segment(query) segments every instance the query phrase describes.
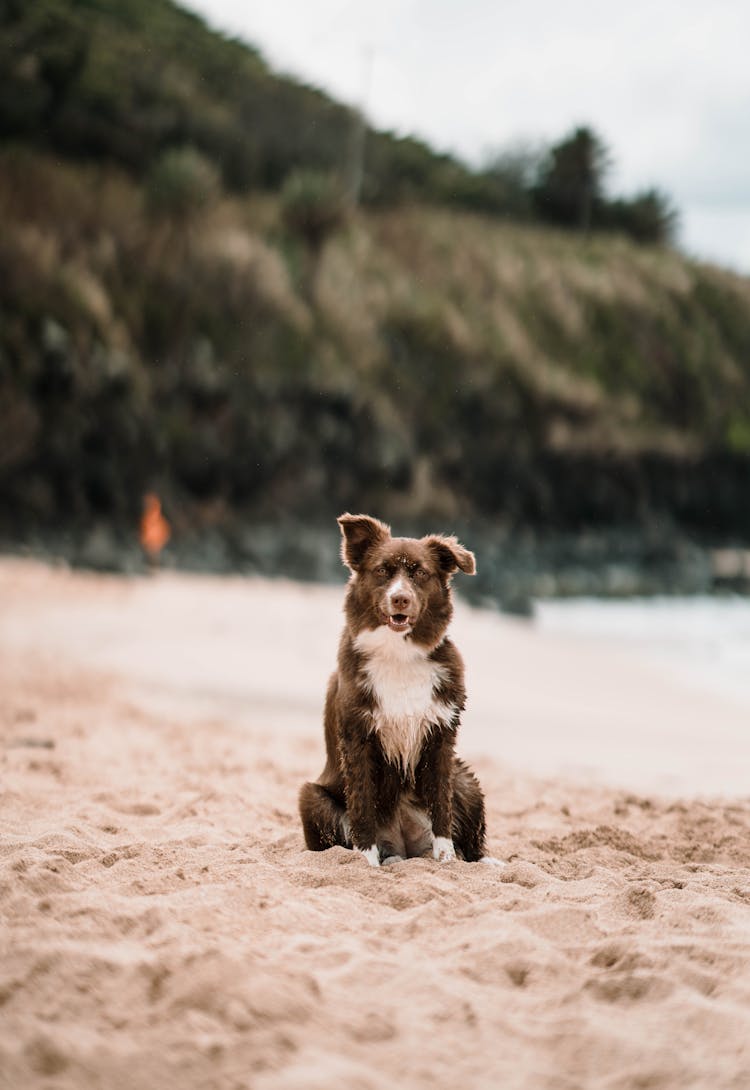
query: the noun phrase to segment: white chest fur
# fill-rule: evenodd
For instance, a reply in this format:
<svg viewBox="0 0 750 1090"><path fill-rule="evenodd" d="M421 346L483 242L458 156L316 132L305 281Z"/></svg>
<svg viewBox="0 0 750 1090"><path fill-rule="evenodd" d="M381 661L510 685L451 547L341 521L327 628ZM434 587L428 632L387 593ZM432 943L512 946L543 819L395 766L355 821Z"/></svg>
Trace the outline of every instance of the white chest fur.
<svg viewBox="0 0 750 1090"><path fill-rule="evenodd" d="M405 775L413 776L425 737L436 724L449 722L456 709L435 697L434 690L445 678L445 671L428 657L427 653L400 634L382 626L376 629L360 632L355 641L355 648L365 655L366 686L374 696L373 729L378 732L385 755L390 762L400 766Z"/></svg>

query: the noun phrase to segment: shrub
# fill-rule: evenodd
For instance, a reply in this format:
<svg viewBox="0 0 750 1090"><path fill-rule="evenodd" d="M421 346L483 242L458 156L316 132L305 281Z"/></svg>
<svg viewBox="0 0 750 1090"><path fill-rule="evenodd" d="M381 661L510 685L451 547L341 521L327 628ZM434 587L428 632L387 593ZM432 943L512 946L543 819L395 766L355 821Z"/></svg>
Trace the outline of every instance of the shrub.
<svg viewBox="0 0 750 1090"><path fill-rule="evenodd" d="M618 200L607 203L604 209L604 225L623 231L639 243L665 245L674 240L679 220L679 216L669 197L660 190L652 188L641 192L629 200Z"/></svg>
<svg viewBox="0 0 750 1090"><path fill-rule="evenodd" d="M189 147L171 148L162 153L154 163L147 178L145 193L147 208L152 215L183 222L190 219L216 201L220 192L219 175L212 162L197 150Z"/></svg>
<svg viewBox="0 0 750 1090"><path fill-rule="evenodd" d="M288 229L299 237L314 257L319 256L328 238L344 225L347 214L346 200L338 180L330 174L311 170L297 170L288 176L281 194L281 212L284 223Z"/></svg>

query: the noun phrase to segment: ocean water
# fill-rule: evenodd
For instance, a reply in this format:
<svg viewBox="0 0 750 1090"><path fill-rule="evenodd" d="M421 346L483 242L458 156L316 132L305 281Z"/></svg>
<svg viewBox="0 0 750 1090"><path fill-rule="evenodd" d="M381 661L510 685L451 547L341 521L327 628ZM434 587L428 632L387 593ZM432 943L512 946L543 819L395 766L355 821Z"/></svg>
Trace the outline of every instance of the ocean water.
<svg viewBox="0 0 750 1090"><path fill-rule="evenodd" d="M657 661L686 685L720 694L748 706L748 726L750 730L750 597L729 597L651 598L623 600L575 599L535 602L535 622L541 629L562 634L566 633L601 641Z"/></svg>

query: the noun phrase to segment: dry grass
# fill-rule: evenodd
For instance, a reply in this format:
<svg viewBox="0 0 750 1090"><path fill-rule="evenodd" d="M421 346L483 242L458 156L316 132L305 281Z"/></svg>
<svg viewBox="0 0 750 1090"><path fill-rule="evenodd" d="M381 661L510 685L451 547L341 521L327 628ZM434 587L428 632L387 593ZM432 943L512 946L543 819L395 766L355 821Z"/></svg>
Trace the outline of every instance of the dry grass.
<svg viewBox="0 0 750 1090"><path fill-rule="evenodd" d="M239 489L261 458L275 467L263 488L287 497L339 474L362 421L371 429L361 467L405 512L455 511L456 468L472 450L478 463L460 470L474 478L509 452L526 459L559 452L689 455L707 450L750 451L750 281L663 250L645 248L616 236L579 236L417 205L359 215L325 246L313 296L306 292L299 241L285 233L274 196L225 197L179 226L147 216L141 187L115 170L63 164L29 152L7 151L0 156L0 214L8 226L0 243L0 306L8 319L4 349L20 362L15 377L28 397L38 379L39 331L49 317L65 331L88 393L104 388L114 372L126 379L122 413L141 422L144 393L157 399L157 414L143 427L155 429L167 463L199 438L206 446L185 471L186 480L212 461L219 482L237 478ZM260 453L241 471L232 467L253 437Z"/></svg>

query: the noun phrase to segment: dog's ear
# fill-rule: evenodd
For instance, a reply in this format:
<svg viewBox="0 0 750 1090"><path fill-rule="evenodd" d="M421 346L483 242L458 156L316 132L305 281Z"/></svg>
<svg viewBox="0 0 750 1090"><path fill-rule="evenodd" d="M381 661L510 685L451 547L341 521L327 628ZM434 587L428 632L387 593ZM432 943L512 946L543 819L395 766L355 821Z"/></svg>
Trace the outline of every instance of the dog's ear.
<svg viewBox="0 0 750 1090"><path fill-rule="evenodd" d="M473 553L463 547L454 536L431 535L423 540L437 561L441 571L450 578L458 568L468 575L474 575L476 571L475 558Z"/></svg>
<svg viewBox="0 0 750 1090"><path fill-rule="evenodd" d="M352 571L357 571L362 564L369 550L376 544L388 539L391 533L390 527L376 519L365 515L354 515L347 513L337 519L343 537L341 550L342 560Z"/></svg>

